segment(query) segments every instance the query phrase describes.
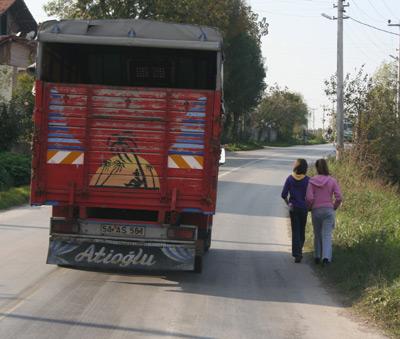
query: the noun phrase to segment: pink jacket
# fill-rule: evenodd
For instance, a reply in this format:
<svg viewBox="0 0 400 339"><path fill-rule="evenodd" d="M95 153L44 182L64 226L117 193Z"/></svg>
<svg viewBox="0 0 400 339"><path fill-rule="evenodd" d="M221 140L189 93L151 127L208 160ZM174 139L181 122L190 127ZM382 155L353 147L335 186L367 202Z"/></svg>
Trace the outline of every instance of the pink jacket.
<svg viewBox="0 0 400 339"><path fill-rule="evenodd" d="M318 175L310 178L306 194L306 202L308 207L312 209L324 207L332 208L337 209L340 205L342 201L342 196L340 188L337 182L333 177L324 175Z"/></svg>

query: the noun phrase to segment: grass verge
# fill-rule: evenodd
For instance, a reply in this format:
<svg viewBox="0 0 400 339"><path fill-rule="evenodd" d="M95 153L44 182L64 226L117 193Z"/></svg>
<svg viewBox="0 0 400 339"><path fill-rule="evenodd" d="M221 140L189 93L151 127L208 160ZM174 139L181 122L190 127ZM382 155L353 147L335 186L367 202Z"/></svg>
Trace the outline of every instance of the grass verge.
<svg viewBox="0 0 400 339"><path fill-rule="evenodd" d="M243 151L247 151L261 149L265 146L276 147L287 147L299 145L312 145L323 144L327 142L323 140L315 139L311 139L304 143L302 141L295 139L287 141L278 141L269 143L251 142L242 142L230 143L225 145L225 149L230 152Z"/></svg>
<svg viewBox="0 0 400 339"><path fill-rule="evenodd" d="M395 187L388 186L362 175L356 167L349 161L345 160L340 163L331 162L330 166L333 174L339 180L344 196L344 203L337 213L337 224L334 232L333 263L326 269L317 270L328 283L336 288L356 310L373 319L396 337L400 337L400 196ZM307 240L308 247L312 247L312 227L308 227Z"/></svg>
<svg viewBox="0 0 400 339"><path fill-rule="evenodd" d="M29 186L22 186L24 187L12 188L6 191L1 191L0 194L0 210L5 209L16 206L21 205L28 203L29 200L30 188Z"/></svg>
<svg viewBox="0 0 400 339"><path fill-rule="evenodd" d="M230 143L224 146L227 151L233 152L240 151L247 151L259 149L261 149L265 146L261 143L253 142L238 142L234 143Z"/></svg>

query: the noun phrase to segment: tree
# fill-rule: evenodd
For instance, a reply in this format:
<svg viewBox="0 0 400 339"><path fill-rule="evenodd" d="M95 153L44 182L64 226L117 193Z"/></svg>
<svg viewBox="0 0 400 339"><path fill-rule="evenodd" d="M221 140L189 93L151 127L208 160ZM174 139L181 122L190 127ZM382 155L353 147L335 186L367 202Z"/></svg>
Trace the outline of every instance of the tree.
<svg viewBox="0 0 400 339"><path fill-rule="evenodd" d="M356 127L356 133L352 150L354 157L360 168L364 168L368 174L378 174L393 182L400 182L400 140L399 117L397 113L396 96L396 68L394 63L385 63L371 76L367 75L362 67L354 74L347 74L344 88L345 108L345 117L353 121ZM330 80L326 82L326 93L334 103L335 101L335 89L336 81L333 75Z"/></svg>
<svg viewBox="0 0 400 339"><path fill-rule="evenodd" d="M237 139L239 135L238 127L240 118L250 114L258 103L265 88L264 80L265 73L260 45L260 38L268 33L268 24L264 18L260 19L243 0L177 0L173 1L159 0L126 0L122 1L104 0L50 0L45 7L47 14L64 18L100 19L119 18L138 18L183 23L204 25L219 28L224 38L224 50L226 63L224 69L226 109L227 116L225 127L229 138Z"/></svg>
<svg viewBox="0 0 400 339"><path fill-rule="evenodd" d="M278 132L279 139L284 140L290 140L293 136L295 128L303 125L307 123L308 108L303 98L300 94L292 92L286 89L281 89L277 86L270 88L262 100L257 110L257 119L258 127L262 127L266 125L273 126Z"/></svg>

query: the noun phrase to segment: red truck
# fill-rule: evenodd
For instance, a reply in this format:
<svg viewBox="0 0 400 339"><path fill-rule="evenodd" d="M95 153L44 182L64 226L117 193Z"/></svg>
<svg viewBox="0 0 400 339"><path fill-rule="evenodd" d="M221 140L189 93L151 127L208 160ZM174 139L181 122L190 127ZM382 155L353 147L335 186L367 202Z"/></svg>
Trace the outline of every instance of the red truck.
<svg viewBox="0 0 400 339"><path fill-rule="evenodd" d="M222 39L217 31L208 27L129 19L125 20L81 20L49 21L42 24L38 33L38 53L36 65L36 98L34 116L34 132L31 201L31 205L51 205L50 240L47 263L68 266L125 270L193 270L200 272L202 268L202 255L210 248L213 215L215 214L220 148L222 97Z"/></svg>

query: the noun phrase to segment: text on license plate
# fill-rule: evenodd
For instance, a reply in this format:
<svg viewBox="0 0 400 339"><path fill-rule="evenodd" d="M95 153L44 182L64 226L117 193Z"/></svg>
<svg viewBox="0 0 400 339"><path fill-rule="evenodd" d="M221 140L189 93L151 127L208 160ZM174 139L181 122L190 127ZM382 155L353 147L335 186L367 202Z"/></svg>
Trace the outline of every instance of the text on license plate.
<svg viewBox="0 0 400 339"><path fill-rule="evenodd" d="M145 227L141 226L122 225L108 224L102 224L101 227L101 231L103 234L112 235L118 235L120 236L125 235L129 236L144 237L145 235Z"/></svg>

